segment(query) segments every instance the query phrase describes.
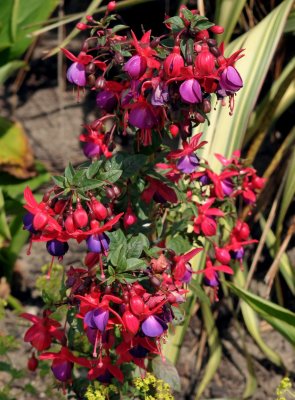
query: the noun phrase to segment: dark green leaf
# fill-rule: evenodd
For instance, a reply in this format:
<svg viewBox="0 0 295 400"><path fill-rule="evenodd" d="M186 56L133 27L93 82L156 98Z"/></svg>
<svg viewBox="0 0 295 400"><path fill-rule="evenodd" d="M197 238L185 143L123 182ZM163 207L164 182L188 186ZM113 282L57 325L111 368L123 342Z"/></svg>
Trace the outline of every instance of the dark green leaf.
<svg viewBox="0 0 295 400"><path fill-rule="evenodd" d="M65 188L65 180L64 176L52 176L52 179L56 185L62 188Z"/></svg>
<svg viewBox="0 0 295 400"><path fill-rule="evenodd" d="M125 179L135 175L135 173L139 171L145 164L147 160L147 156L142 154L137 154L126 157L123 161L123 166L122 164L123 174L123 178Z"/></svg>
<svg viewBox="0 0 295 400"><path fill-rule="evenodd" d="M66 167L65 172L65 177L70 185L74 184L73 183L73 180L75 175L75 171L71 163L68 163L70 164Z"/></svg>
<svg viewBox="0 0 295 400"><path fill-rule="evenodd" d="M119 24L112 28L112 32L115 33L121 30L127 29L129 27L126 25L121 25Z"/></svg>
<svg viewBox="0 0 295 400"><path fill-rule="evenodd" d="M127 244L125 243L121 243L119 246L112 250L111 247L109 253L108 258L114 266L119 266L121 262L126 256Z"/></svg>
<svg viewBox="0 0 295 400"><path fill-rule="evenodd" d="M102 164L102 161L100 160L96 160L98 161L94 161L88 168L86 173L86 177L89 179L93 178L98 172Z"/></svg>
<svg viewBox="0 0 295 400"><path fill-rule="evenodd" d="M192 246L188 239L182 236L178 235L177 236L169 237L167 241L167 248L171 248L170 249L175 251L176 254L183 254L190 250L191 250Z"/></svg>
<svg viewBox="0 0 295 400"><path fill-rule="evenodd" d="M112 182L110 183L115 183L121 176L123 171L121 170L109 170L111 171L104 172L99 174L99 179L105 181Z"/></svg>
<svg viewBox="0 0 295 400"><path fill-rule="evenodd" d="M145 261L137 258L128 258L127 261L127 266L126 271L142 270L146 269L147 265Z"/></svg>
<svg viewBox="0 0 295 400"><path fill-rule="evenodd" d="M176 28L183 29L185 26L183 21L180 17L176 16L169 18L164 21L165 24L171 24L171 26Z"/></svg>
<svg viewBox="0 0 295 400"><path fill-rule="evenodd" d="M136 258L140 257L143 251L144 247L149 247L149 242L146 236L141 233L139 235L131 237L128 241L127 252L127 257L130 258Z"/></svg>

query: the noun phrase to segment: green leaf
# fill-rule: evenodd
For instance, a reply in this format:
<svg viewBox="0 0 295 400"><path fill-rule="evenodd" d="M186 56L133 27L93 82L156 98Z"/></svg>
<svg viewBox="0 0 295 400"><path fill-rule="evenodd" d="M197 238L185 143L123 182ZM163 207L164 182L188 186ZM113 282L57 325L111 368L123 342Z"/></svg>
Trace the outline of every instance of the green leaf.
<svg viewBox="0 0 295 400"><path fill-rule="evenodd" d="M147 268L147 265L145 261L137 258L128 258L127 261L127 266L126 271L144 270Z"/></svg>
<svg viewBox="0 0 295 400"><path fill-rule="evenodd" d="M121 176L123 171L121 170L110 170L112 171L103 172L99 174L99 179L102 181L107 181L113 183L115 183Z"/></svg>
<svg viewBox="0 0 295 400"><path fill-rule="evenodd" d="M122 243L115 248L116 249L111 249L111 246L109 253L108 258L114 266L120 266L122 260L126 259L126 255L127 245L126 243Z"/></svg>
<svg viewBox="0 0 295 400"><path fill-rule="evenodd" d="M93 190L104 185L106 183L102 180L96 179L89 179L85 178L83 181L83 182L79 188L85 192L91 190Z"/></svg>
<svg viewBox="0 0 295 400"><path fill-rule="evenodd" d="M132 236L128 241L127 252L126 256L129 258L136 258L140 257L145 247L149 247L149 242L145 235L144 236L141 232L140 234L136 236Z"/></svg>
<svg viewBox="0 0 295 400"><path fill-rule="evenodd" d="M116 24L116 26L112 28L112 32L115 33L122 30L129 28L127 25L118 24L117 26Z"/></svg>
<svg viewBox="0 0 295 400"><path fill-rule="evenodd" d="M1 85L12 75L19 69L27 65L25 61L17 60L12 60L14 61L10 61L0 67L0 83Z"/></svg>
<svg viewBox="0 0 295 400"><path fill-rule="evenodd" d="M65 180L64 176L52 176L52 179L56 185L62 188L65 188Z"/></svg>
<svg viewBox="0 0 295 400"><path fill-rule="evenodd" d="M190 251L192 246L187 237L183 237L183 236L178 235L176 236L168 237L167 244L166 243L167 248L171 249L171 250L175 251L176 254L183 254L189 251L189 249Z"/></svg>
<svg viewBox="0 0 295 400"><path fill-rule="evenodd" d="M119 245L124 244L125 244L127 248L127 241L125 236L122 230L120 229L117 230L113 232L106 232L106 235L109 237L110 241L110 245L109 245L111 250L116 249Z"/></svg>
<svg viewBox="0 0 295 400"><path fill-rule="evenodd" d="M209 305L210 305L210 301L207 295L200 284L193 280L192 280L189 285L190 290L191 290L200 301L201 302L205 302Z"/></svg>
<svg viewBox="0 0 295 400"><path fill-rule="evenodd" d="M180 392L181 388L180 378L178 374L178 372L174 365L168 360L163 361L161 357L157 356L152 361L152 370L154 374L157 378L162 380L167 383L168 383L172 390L175 391Z"/></svg>
<svg viewBox="0 0 295 400"><path fill-rule="evenodd" d="M123 175L122 175L124 179L134 176L135 172L140 171L140 170L145 164L147 160L147 156L142 154L134 154L136 155L131 155L125 158L123 161L122 170L123 168Z"/></svg>
<svg viewBox="0 0 295 400"><path fill-rule="evenodd" d="M217 0L215 16L215 21L217 25L222 25L225 29L223 34L218 35L219 42L223 42L226 44L228 43L231 37L235 27L240 18L243 9L246 3L246 0L238 0L240 1L232 0Z"/></svg>
<svg viewBox="0 0 295 400"><path fill-rule="evenodd" d="M102 164L102 161L100 160L96 160L89 166L86 173L86 177L89 179L93 178L98 172Z"/></svg>
<svg viewBox="0 0 295 400"><path fill-rule="evenodd" d="M67 180L70 185L74 184L73 183L73 180L75 175L75 171L71 163L69 163L69 165L65 168L65 172L64 172L66 180Z"/></svg>
<svg viewBox="0 0 295 400"><path fill-rule="evenodd" d="M176 16L164 20L165 25L166 24L171 24L172 29L173 28L177 28L182 29L185 27L183 20L180 17Z"/></svg>
<svg viewBox="0 0 295 400"><path fill-rule="evenodd" d="M226 50L226 56L241 48L246 48L246 57L240 60L237 67L244 81L244 87L239 91L235 97L235 108L233 116L229 116L228 107L222 107L220 103L215 110L210 113L209 118L211 123L209 127L202 125L199 130L204 132L203 139L208 141L208 145L201 151L201 156L205 158L209 158L210 164L214 171L220 170L220 163L216 160L211 160L209 154L219 153L226 157L230 156L234 150L240 148L247 128L247 124L251 113L254 107L262 85L274 56L279 41L281 36L289 13L293 3L293 0L285 0L256 26L230 44ZM220 125L222 128L222 135L220 135Z"/></svg>
<svg viewBox="0 0 295 400"><path fill-rule="evenodd" d="M264 319L286 338L286 339L290 341L292 345L295 345L295 314L289 310L267 300L263 299L258 296L231 283L227 282L226 283L230 290L234 293L241 299L243 300Z"/></svg>
<svg viewBox="0 0 295 400"><path fill-rule="evenodd" d="M3 192L1 188L0 189L0 248L2 247L6 239L6 241L7 241L11 239L11 235L6 216L4 205L5 205L4 200Z"/></svg>

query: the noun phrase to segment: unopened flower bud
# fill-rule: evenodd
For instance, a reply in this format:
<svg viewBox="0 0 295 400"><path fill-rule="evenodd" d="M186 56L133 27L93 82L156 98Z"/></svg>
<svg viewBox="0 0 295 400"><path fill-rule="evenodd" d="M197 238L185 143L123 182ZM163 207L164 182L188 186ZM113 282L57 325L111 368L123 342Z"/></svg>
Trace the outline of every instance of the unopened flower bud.
<svg viewBox="0 0 295 400"><path fill-rule="evenodd" d="M147 67L147 62L146 58L139 55L135 55L129 59L125 64L122 69L128 74L130 78L136 80L140 78L145 72Z"/></svg>
<svg viewBox="0 0 295 400"><path fill-rule="evenodd" d="M107 11L109 12L113 12L115 10L116 6L116 2L114 1L110 1L107 6Z"/></svg>
<svg viewBox="0 0 295 400"><path fill-rule="evenodd" d="M87 76L87 84L92 87L95 86L96 78L94 74L91 74Z"/></svg>
<svg viewBox="0 0 295 400"><path fill-rule="evenodd" d="M141 315L144 311L144 303L143 299L139 296L136 295L131 297L130 302L131 311L136 315Z"/></svg>
<svg viewBox="0 0 295 400"><path fill-rule="evenodd" d="M126 213L124 215L123 222L125 229L129 229L128 228L136 223L138 218L137 217L130 206L127 209Z"/></svg>
<svg viewBox="0 0 295 400"><path fill-rule="evenodd" d="M78 204L76 209L73 214L73 218L74 222L77 227L82 228L86 227L88 223L88 215L87 213L80 204Z"/></svg>
<svg viewBox="0 0 295 400"><path fill-rule="evenodd" d="M73 215L71 214L69 215L68 215L65 221L64 225L67 232L70 233L74 232L76 229L75 223L74 222Z"/></svg>
<svg viewBox="0 0 295 400"><path fill-rule="evenodd" d="M180 53L180 49L177 45L173 48L173 52L169 55L167 57L164 61L163 65L165 73L166 73L167 77L171 78L179 75L181 70L184 66L184 62L183 58Z"/></svg>
<svg viewBox="0 0 295 400"><path fill-rule="evenodd" d="M172 124L171 126L170 124L169 130L172 136L175 137L177 136L179 132L179 128L176 124Z"/></svg>
<svg viewBox="0 0 295 400"><path fill-rule="evenodd" d="M87 74L94 74L96 70L96 67L94 63L90 62L86 67L85 70Z"/></svg>
<svg viewBox="0 0 295 400"><path fill-rule="evenodd" d="M202 107L205 114L206 112L206 114L210 112L211 110L211 104L210 100L206 99L204 99L202 105Z"/></svg>
<svg viewBox="0 0 295 400"><path fill-rule="evenodd" d="M79 30L84 31L82 30L86 30L91 27L86 24L81 22L80 22L76 24L76 28Z"/></svg>
<svg viewBox="0 0 295 400"><path fill-rule="evenodd" d="M116 52L114 58L115 63L119 65L123 64L124 62L124 58L122 54L118 52Z"/></svg>
<svg viewBox="0 0 295 400"><path fill-rule="evenodd" d="M221 26L215 25L209 28L209 29L212 33L217 34L222 34L224 32L224 28Z"/></svg>
<svg viewBox="0 0 295 400"><path fill-rule="evenodd" d="M206 119L205 118L201 113L197 112L194 114L196 120L200 123L206 122L205 121Z"/></svg>
<svg viewBox="0 0 295 400"><path fill-rule="evenodd" d="M215 254L216 260L220 262L221 264L225 264L226 265L231 261L231 257L229 251L223 248L220 248L216 247L215 250Z"/></svg>
<svg viewBox="0 0 295 400"><path fill-rule="evenodd" d="M209 39L208 38L207 43L209 47L213 47L217 45L217 43L215 39Z"/></svg>
<svg viewBox="0 0 295 400"><path fill-rule="evenodd" d="M32 371L33 372L37 369L38 365L38 360L35 356L35 354L31 354L33 355L28 359L27 366L28 370Z"/></svg>
<svg viewBox="0 0 295 400"><path fill-rule="evenodd" d="M106 84L106 81L104 77L101 76L97 78L95 82L95 88L98 89L104 89Z"/></svg>
<svg viewBox="0 0 295 400"><path fill-rule="evenodd" d="M92 201L91 199L91 207L94 213L98 220L103 220L107 217L108 213L107 209L102 203L98 201L97 201L94 197Z"/></svg>

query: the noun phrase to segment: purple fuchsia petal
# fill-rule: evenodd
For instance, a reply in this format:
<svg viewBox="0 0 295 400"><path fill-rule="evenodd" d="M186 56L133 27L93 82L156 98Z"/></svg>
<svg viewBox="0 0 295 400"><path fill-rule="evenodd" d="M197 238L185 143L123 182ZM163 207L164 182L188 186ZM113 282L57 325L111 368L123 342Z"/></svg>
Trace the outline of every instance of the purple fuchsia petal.
<svg viewBox="0 0 295 400"><path fill-rule="evenodd" d="M56 379L62 382L64 382L68 381L71 377L72 373L73 363L70 362L65 360L63 361L57 359L53 361L51 369Z"/></svg>
<svg viewBox="0 0 295 400"><path fill-rule="evenodd" d="M91 336L88 337L88 331L87 332L87 336L88 338L91 343L92 343L90 339L89 338L89 337L91 338L94 331L96 334L96 330L97 328L94 319L93 320L94 314L94 310L91 310L86 313L83 320L86 325L90 328L91 328L91 331L89 331L89 335L91 335Z"/></svg>
<svg viewBox="0 0 295 400"><path fill-rule="evenodd" d="M220 79L220 84L221 88L227 91L235 92L239 90L239 89L243 87L243 82L241 77L237 70L233 67L232 66L228 66L222 73Z"/></svg>
<svg viewBox="0 0 295 400"><path fill-rule="evenodd" d="M147 67L147 62L146 58L138 55L135 55L128 60L123 67L123 70L128 73L131 79L135 79L136 80L140 78L145 72Z"/></svg>
<svg viewBox="0 0 295 400"><path fill-rule="evenodd" d="M219 286L219 282L218 275L216 271L213 271L211 275L210 273L210 277L206 276L204 276L204 284L211 287L215 287Z"/></svg>
<svg viewBox="0 0 295 400"><path fill-rule="evenodd" d="M179 91L182 98L185 102L193 104L198 103L202 101L202 96L201 87L199 83L196 79L188 79L183 82L180 86Z"/></svg>
<svg viewBox="0 0 295 400"><path fill-rule="evenodd" d="M83 146L83 150L84 154L86 157L91 159L92 158L100 156L102 153L101 147L97 144L93 142L86 142Z"/></svg>
<svg viewBox="0 0 295 400"><path fill-rule="evenodd" d="M143 322L141 327L144 334L149 337L156 337L161 335L164 331L168 329L168 327L165 322L160 319L159 317L155 316L150 316Z"/></svg>
<svg viewBox="0 0 295 400"><path fill-rule="evenodd" d="M186 270L184 275L181 279L181 281L185 283L189 283L191 281L193 273L192 275L192 268L190 264L188 263L185 264Z"/></svg>
<svg viewBox="0 0 295 400"><path fill-rule="evenodd" d="M104 253L108 252L109 248L110 238L109 240L108 236L103 233L99 235L99 239L101 244L102 250L103 248Z"/></svg>
<svg viewBox="0 0 295 400"><path fill-rule="evenodd" d="M87 242L87 246L89 251L95 253L101 253L102 251L102 247L101 242L99 236L100 235L93 234L88 237L86 241Z"/></svg>
<svg viewBox="0 0 295 400"><path fill-rule="evenodd" d="M93 321L96 327L100 332L104 332L106 328L109 318L109 311L98 308L93 311Z"/></svg>
<svg viewBox="0 0 295 400"><path fill-rule="evenodd" d="M113 112L113 111L117 105L118 101L117 97L116 96L112 91L108 90L104 90L100 92L99 92L96 97L96 103L98 107L109 113Z"/></svg>
<svg viewBox="0 0 295 400"><path fill-rule="evenodd" d="M74 62L69 68L67 71L67 78L69 82L78 85L76 86L84 87L86 84L86 77L85 68L83 64L76 62Z"/></svg>
<svg viewBox="0 0 295 400"><path fill-rule="evenodd" d="M153 91L151 99L151 104L155 106L162 106L168 101L169 97L168 92L168 88L162 88L159 84L154 91Z"/></svg>
<svg viewBox="0 0 295 400"><path fill-rule="evenodd" d="M178 170L184 173L191 173L195 171L198 168L199 164L199 160L195 154L193 152L192 154L185 156L182 157L178 160L177 165Z"/></svg>
<svg viewBox="0 0 295 400"><path fill-rule="evenodd" d="M22 220L23 220L24 229L32 233L36 233L38 232L34 229L33 224L34 215L31 213L29 212L24 215Z"/></svg>
<svg viewBox="0 0 295 400"><path fill-rule="evenodd" d="M245 248L241 247L238 249L230 252L233 259L240 260L243 258L245 251L244 253L244 249Z"/></svg>
<svg viewBox="0 0 295 400"><path fill-rule="evenodd" d="M47 250L50 255L58 257L61 257L65 255L69 248L69 246L67 242L62 242L58 240L54 239L47 242L46 245Z"/></svg>
<svg viewBox="0 0 295 400"><path fill-rule="evenodd" d="M221 180L221 185L223 192L226 196L230 196L232 193L234 189L234 185L232 181L230 179L226 179L222 181Z"/></svg>
<svg viewBox="0 0 295 400"><path fill-rule="evenodd" d="M149 105L144 103L137 103L131 110L129 116L129 123L134 126L141 129L150 129L156 126L157 124L157 119L154 113Z"/></svg>

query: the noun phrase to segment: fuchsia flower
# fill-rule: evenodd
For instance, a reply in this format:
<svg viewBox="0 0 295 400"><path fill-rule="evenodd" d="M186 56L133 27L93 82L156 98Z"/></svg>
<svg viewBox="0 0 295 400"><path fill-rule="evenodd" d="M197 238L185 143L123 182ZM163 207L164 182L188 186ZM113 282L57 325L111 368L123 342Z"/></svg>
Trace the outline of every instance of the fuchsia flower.
<svg viewBox="0 0 295 400"><path fill-rule="evenodd" d="M140 56L146 59L147 67L150 68L154 68L159 69L161 65L160 62L155 59L155 56L157 56L157 51L154 49L150 47L150 42L151 30L150 30L145 33L144 34L140 40L141 41L138 41L133 31L131 31L132 36L133 40L133 44L139 56ZM141 62L143 62L142 59Z"/></svg>
<svg viewBox="0 0 295 400"><path fill-rule="evenodd" d="M202 94L201 87L199 83L196 79L192 78L193 79L188 79L183 82L180 86L179 90L182 100L183 100L188 103L192 104L199 103L202 101Z"/></svg>
<svg viewBox="0 0 295 400"><path fill-rule="evenodd" d="M25 335L24 340L26 342L30 342L32 346L36 348L38 351L42 351L50 347L51 344L54 339L59 340L57 341L62 342L64 338L64 332L61 328L60 323L53 319L49 318L50 313L44 311L43 318L38 317L34 315L27 313L23 313L19 316L28 320L34 324L29 328Z"/></svg>
<svg viewBox="0 0 295 400"><path fill-rule="evenodd" d="M85 66L91 62L95 64L98 68L104 70L106 69L106 65L103 61L95 60L93 56L89 55L85 52L81 51L77 57L65 48L61 48L61 49L67 58L74 62L69 68L67 72L67 78L70 82L75 84L80 87L84 87L86 84L86 73Z"/></svg>
<svg viewBox="0 0 295 400"><path fill-rule="evenodd" d="M160 181L149 176L147 176L146 180L147 180L149 184L147 188L145 189L144 190L141 196L143 200L147 203L150 203L152 199L157 202L160 203L170 202L171 203L177 203L178 201L177 196L174 190L166 185L166 184Z"/></svg>
<svg viewBox="0 0 295 400"><path fill-rule="evenodd" d="M215 202L216 198L212 198L208 200L202 205L198 205L198 211L199 215L194 220L194 232L198 234L201 232L206 236L215 236L217 229L217 224L215 220L216 217L220 217L224 216L224 212L216 208L211 208L212 204Z"/></svg>
<svg viewBox="0 0 295 400"><path fill-rule="evenodd" d="M179 256L174 256L173 260L175 264L173 270L173 275L174 279L182 281L189 270L189 269L187 265L191 259L197 255L197 254L203 250L202 248L196 248L183 255Z"/></svg>
<svg viewBox="0 0 295 400"><path fill-rule="evenodd" d="M231 275L235 272L229 266L225 265L213 265L211 260L207 257L205 269L196 271L196 274L204 274L204 283L209 286L212 287L216 287L219 285L218 272L218 271L226 273Z"/></svg>
<svg viewBox="0 0 295 400"><path fill-rule="evenodd" d="M89 364L86 359L81 357L77 357L72 354L67 347L62 347L58 353L50 352L43 353L38 357L42 360L46 360L48 359L52 360L52 364L51 369L56 379L62 382L66 382L71 380L74 363L87 367Z"/></svg>
<svg viewBox="0 0 295 400"><path fill-rule="evenodd" d="M147 66L147 60L144 56L136 55L135 55L128 60L123 67L123 70L128 74L131 79L137 80L145 73Z"/></svg>
<svg viewBox="0 0 295 400"><path fill-rule="evenodd" d="M235 93L243 87L243 82L241 77L237 70L232 66L228 66L223 70L221 74L219 83L222 90L224 90L227 92Z"/></svg>
<svg viewBox="0 0 295 400"><path fill-rule="evenodd" d="M180 75L181 71L181 70L184 66L184 60L180 53L180 49L179 46L174 46L172 53L170 53L164 61L163 66L165 73L168 78L178 77Z"/></svg>
<svg viewBox="0 0 295 400"><path fill-rule="evenodd" d="M170 152L167 156L167 160L173 160L178 159L177 166L180 172L187 173L191 173L196 170L199 164L199 160L194 152L198 149L205 145L208 142L204 141L198 143L203 133L199 133L193 137L189 143L187 141L183 141L182 146L183 144L183 149L178 150Z"/></svg>

